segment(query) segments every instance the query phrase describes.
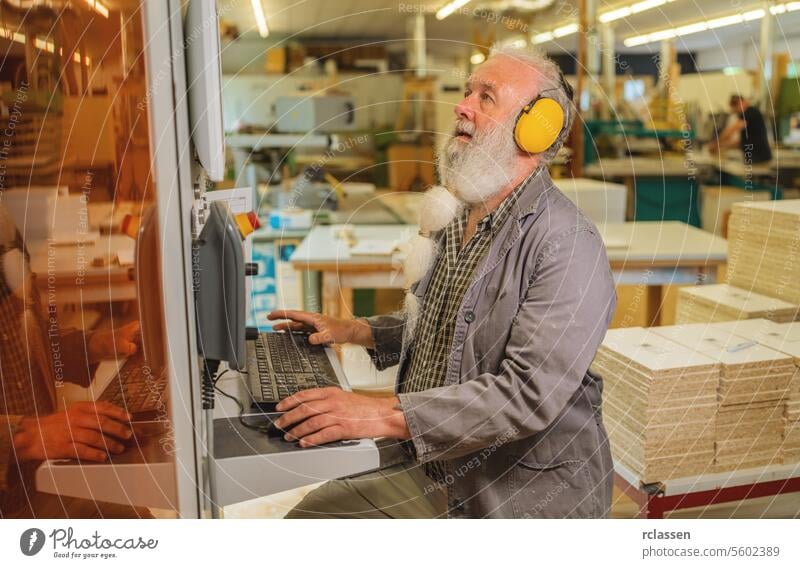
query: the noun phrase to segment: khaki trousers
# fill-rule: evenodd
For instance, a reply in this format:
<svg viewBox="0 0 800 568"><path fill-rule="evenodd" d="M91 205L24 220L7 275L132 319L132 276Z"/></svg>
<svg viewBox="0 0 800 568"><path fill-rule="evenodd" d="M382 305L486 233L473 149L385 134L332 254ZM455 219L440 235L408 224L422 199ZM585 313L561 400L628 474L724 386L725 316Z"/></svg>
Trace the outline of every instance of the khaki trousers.
<svg viewBox="0 0 800 568"><path fill-rule="evenodd" d="M328 482L311 492L293 509L287 514L285 518L366 518L370 519L385 518L426 519L446 516L447 504L446 493L436 483L426 476L418 465L403 464L366 474Z"/></svg>

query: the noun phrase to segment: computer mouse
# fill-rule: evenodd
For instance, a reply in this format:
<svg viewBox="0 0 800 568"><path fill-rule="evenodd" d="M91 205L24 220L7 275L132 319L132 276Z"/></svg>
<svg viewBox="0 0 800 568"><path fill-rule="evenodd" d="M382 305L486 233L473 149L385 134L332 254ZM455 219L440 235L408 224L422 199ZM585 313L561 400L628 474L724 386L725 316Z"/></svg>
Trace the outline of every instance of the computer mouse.
<svg viewBox="0 0 800 568"><path fill-rule="evenodd" d="M274 412L264 413L246 415L247 421L251 428L256 429L272 438L282 438L287 432L275 425L275 421L284 413Z"/></svg>
<svg viewBox="0 0 800 568"><path fill-rule="evenodd" d="M283 438L287 433L286 431L277 426L274 422L280 415L273 417L267 417L267 421L266 432L269 437L278 437Z"/></svg>

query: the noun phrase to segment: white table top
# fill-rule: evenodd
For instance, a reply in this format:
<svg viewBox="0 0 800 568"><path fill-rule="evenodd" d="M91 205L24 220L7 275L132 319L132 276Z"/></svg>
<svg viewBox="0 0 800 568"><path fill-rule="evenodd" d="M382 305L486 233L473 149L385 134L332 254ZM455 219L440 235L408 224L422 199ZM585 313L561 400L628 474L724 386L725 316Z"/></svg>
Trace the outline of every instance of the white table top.
<svg viewBox="0 0 800 568"><path fill-rule="evenodd" d="M646 262L695 261L724 262L727 258L727 241L713 234L678 221L637 221L632 222L597 225L606 244L608 257L611 262Z"/></svg>
<svg viewBox="0 0 800 568"><path fill-rule="evenodd" d="M739 157L721 156L706 154L698 154L695 158L696 163L703 166L707 166L715 168L720 171L739 177L758 176L773 176L777 174L778 164L773 160L772 162L760 164L750 164L746 166L740 152ZM786 166L782 159L781 166Z"/></svg>
<svg viewBox="0 0 800 568"><path fill-rule="evenodd" d="M627 190L625 185L616 183L587 178L557 178L552 181L561 192L621 192L625 193Z"/></svg>
<svg viewBox="0 0 800 568"><path fill-rule="evenodd" d="M293 254L290 260L298 269L302 269L304 265L323 264L338 264L343 268L354 267L379 263L390 263L393 257L385 255L374 256L360 255L352 255L347 241L340 236L345 225L315 226ZM351 233L357 240L394 241L401 242L409 239L417 233L417 227L413 225L349 225Z"/></svg>
<svg viewBox="0 0 800 568"><path fill-rule="evenodd" d="M749 176L775 176L780 168L800 168L800 152L785 148L773 150L774 159L767 164L753 164L745 166L743 157L740 151L733 151L721 156L704 152L696 152L685 157L669 154L653 157L642 157L632 156L620 158L602 158L584 168L584 174L591 177L603 179L636 176L653 176L684 177L690 175L698 175L697 169L712 167L730 174L742 177Z"/></svg>
<svg viewBox="0 0 800 568"><path fill-rule="evenodd" d="M619 178L635 176L653 176L680 177L685 178L691 174L697 176L696 168L705 165L705 163L680 156L665 155L661 157L645 157L601 158L596 162L584 167L584 174L593 178L607 179L612 178Z"/></svg>
<svg viewBox="0 0 800 568"><path fill-rule="evenodd" d="M80 274L88 277L100 275L106 277L110 274L126 273L133 265L121 266L116 263L103 267L92 266L92 261L96 258L120 253L124 256L132 258L135 247L135 241L126 235L113 234L109 235L97 235L93 241L86 242L82 245L77 243L73 244L54 245L50 247L48 242L39 240L27 242L27 247L31 257L31 271L43 278L47 278L49 268L56 277L67 277ZM52 253L52 261L48 260Z"/></svg>
<svg viewBox="0 0 800 568"><path fill-rule="evenodd" d="M610 262L694 262L724 262L727 257L727 242L722 238L678 221L613 223L598 226L606 244ZM341 225L314 227L292 256L291 261L298 268L308 264L341 264L342 268L372 264L376 262L389 263L391 257L351 256L347 242L339 237L342 229ZM356 225L351 228L356 239L372 239L388 241L402 241L416 235L417 228L413 225Z"/></svg>

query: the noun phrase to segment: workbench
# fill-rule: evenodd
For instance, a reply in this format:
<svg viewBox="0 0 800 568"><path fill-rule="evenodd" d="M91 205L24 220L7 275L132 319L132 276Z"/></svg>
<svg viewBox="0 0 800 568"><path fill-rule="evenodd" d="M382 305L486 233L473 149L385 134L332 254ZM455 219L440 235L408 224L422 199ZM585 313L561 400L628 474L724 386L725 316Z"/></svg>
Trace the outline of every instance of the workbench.
<svg viewBox="0 0 800 568"><path fill-rule="evenodd" d="M675 284L713 283L717 281L719 267L726 263L728 246L724 239L680 222L635 222L602 224L598 226L606 245L610 266L617 284L647 286L648 325L657 325L665 286ZM289 260L296 270L320 272L322 279L322 313L337 317L353 317L353 290L364 288L404 288L402 273L403 259L399 252L389 256L352 256L347 242L339 237L343 226L315 226ZM387 241L401 241L416 234L418 228L413 225L356 226L351 229L356 240L371 239Z"/></svg>
<svg viewBox="0 0 800 568"><path fill-rule="evenodd" d="M36 276L36 284L41 295L57 305L104 303L137 299L137 293L132 264L128 264L125 259L133 260L135 241L126 235L114 234L108 235L95 234L86 236L86 240L67 244L54 244L46 240L28 241L27 247L30 254L31 270ZM103 265L94 265L95 259L103 259ZM116 258L124 259L121 264ZM49 291L53 293L52 297L48 296Z"/></svg>
<svg viewBox="0 0 800 568"><path fill-rule="evenodd" d="M800 152L784 148L773 150L774 159L769 162L756 164L745 164L741 151L727 152L722 156L704 153L697 154L697 162L703 166L717 172L718 178L714 180L712 185L726 185L743 188L752 191L769 191L772 199L781 199L783 195L783 189L794 187L796 178L800 175Z"/></svg>
<svg viewBox="0 0 800 568"><path fill-rule="evenodd" d="M680 221L699 227L700 223L698 191L701 178L707 172L707 163L695 161L691 155L675 157L667 154L663 156L652 157L601 158L598 162L585 166L583 174L587 177L607 181L618 181L625 184L628 190L627 220L646 221Z"/></svg>
<svg viewBox="0 0 800 568"><path fill-rule="evenodd" d="M315 226L293 254L290 261L295 270L320 272L322 282L321 312L336 317L353 317L353 290L370 288L401 289L405 286L402 271L403 258L400 254L373 256L351 255L348 241L339 237L346 225ZM356 240L397 241L407 240L417 233L416 225L356 225L351 227L352 234Z"/></svg>
<svg viewBox="0 0 800 568"><path fill-rule="evenodd" d="M253 242L253 261L260 265L259 275L252 278L253 286L252 305L253 309L251 325L255 325L265 330L270 328L265 315L276 308L303 308L315 311L320 309L321 283L319 271L305 271L298 277L285 270L291 254L312 229L272 229L266 224L251 235ZM318 221L338 225L365 225L394 226L415 223L422 198L422 193L396 192L389 190L379 190L374 193L350 195L341 200L336 211L325 211L318 215ZM365 304L372 302L372 298L368 294L363 299ZM352 310L352 300L349 305Z"/></svg>

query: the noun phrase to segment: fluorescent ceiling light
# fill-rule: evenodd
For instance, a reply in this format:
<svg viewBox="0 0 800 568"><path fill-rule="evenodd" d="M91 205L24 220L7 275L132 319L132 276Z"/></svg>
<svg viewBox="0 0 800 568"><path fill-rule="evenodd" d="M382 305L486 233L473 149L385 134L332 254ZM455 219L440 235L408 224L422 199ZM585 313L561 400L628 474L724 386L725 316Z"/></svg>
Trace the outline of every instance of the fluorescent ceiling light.
<svg viewBox="0 0 800 568"><path fill-rule="evenodd" d="M625 7L617 9L607 12L599 14L599 19L601 23L606 23L629 16L632 12L630 7Z"/></svg>
<svg viewBox="0 0 800 568"><path fill-rule="evenodd" d="M624 18L628 16L646 11L675 1L676 0L641 0L641 1L600 13L598 18L601 23L609 23ZM573 31L570 26L558 27L552 31L554 38L562 37L577 32L577 24L572 24L576 27ZM545 35L539 34L533 38L533 43L542 43L546 41L550 41L552 38L537 41L537 37ZM564 28L571 29L566 33L559 35L559 30Z"/></svg>
<svg viewBox="0 0 800 568"><path fill-rule="evenodd" d="M269 33L266 17L262 4L262 0L251 0L251 5L259 32L259 35L263 38L268 37Z"/></svg>
<svg viewBox="0 0 800 568"><path fill-rule="evenodd" d="M625 46L630 47L637 46L666 39L687 35L707 30L714 29L760 19L766 15L766 9L756 9L743 13L739 13L703 21L696 22L672 28L668 28L625 39L623 42ZM788 3L775 5L768 8L772 14L781 14L789 11L800 10L800 2L796 1Z"/></svg>
<svg viewBox="0 0 800 568"><path fill-rule="evenodd" d="M630 7L632 13L639 13L662 5L668 2L665 0L644 0L634 4Z"/></svg>
<svg viewBox="0 0 800 568"><path fill-rule="evenodd" d="M35 37L34 42L35 47L41 50L44 50L53 53L55 47L53 42L46 41Z"/></svg>
<svg viewBox="0 0 800 568"><path fill-rule="evenodd" d="M635 36L630 38L625 39L623 43L627 47L632 47L646 44L650 41L648 35L643 35L639 36Z"/></svg>
<svg viewBox="0 0 800 568"><path fill-rule="evenodd" d="M676 31L673 29L666 29L668 30L663 30L649 34L648 40L652 42L659 41L666 39L670 39L676 36Z"/></svg>
<svg viewBox="0 0 800 568"><path fill-rule="evenodd" d="M9 40L24 44L25 42L25 37L23 33L16 32L4 27L0 27L0 37L3 37Z"/></svg>
<svg viewBox="0 0 800 568"><path fill-rule="evenodd" d="M766 10L759 8L742 13L738 13L708 20L703 20L686 24L672 28L667 28L628 38L623 41L624 45L628 47L643 45L649 43L723 27L761 19L766 15ZM603 23L612 22L630 15L671 3L676 0L643 0L636 3L614 9L600 14L598 19ZM537 44L551 41L556 38L578 31L577 23L556 28L550 32L544 32L533 36L532 42ZM800 1L795 1L769 6L770 13L774 15L800 10Z"/></svg>
<svg viewBox="0 0 800 568"><path fill-rule="evenodd" d="M598 18L601 23L606 23L627 17L633 14L637 14L675 1L676 0L643 0L632 4L600 13Z"/></svg>
<svg viewBox="0 0 800 568"><path fill-rule="evenodd" d="M451 15L451 14L471 1L472 0L452 0L436 12L436 16L437 20L442 20L446 18Z"/></svg>
<svg viewBox="0 0 800 568"><path fill-rule="evenodd" d="M15 32L5 27L0 26L0 37L19 43L24 44L26 43L26 38L24 34L17 32ZM53 42L35 38L34 40L34 44L36 48L52 53L55 53L55 46ZM79 53L75 52L73 55L73 61L79 64L83 62L87 66L91 66L91 58L87 56L82 60ZM59 54L63 55L63 48L60 47Z"/></svg>
<svg viewBox="0 0 800 568"><path fill-rule="evenodd" d="M103 4L98 0L84 0L85 3L92 9L103 17L108 18L109 16L109 9Z"/></svg>
<svg viewBox="0 0 800 568"><path fill-rule="evenodd" d="M749 11L742 14L743 21L749 21L762 18L765 16L765 11L762 9L757 9L755 10Z"/></svg>
<svg viewBox="0 0 800 568"><path fill-rule="evenodd" d="M578 23L573 23L554 29L552 33L555 38L560 38L577 32L579 28Z"/></svg>
<svg viewBox="0 0 800 568"><path fill-rule="evenodd" d="M717 18L707 21L708 29L714 29L731 25L737 24L742 22L743 18L741 14L734 14L734 15Z"/></svg>
<svg viewBox="0 0 800 568"><path fill-rule="evenodd" d="M675 29L676 35L679 36L687 35L707 30L708 28L707 23L703 21L692 24L681 26Z"/></svg>

